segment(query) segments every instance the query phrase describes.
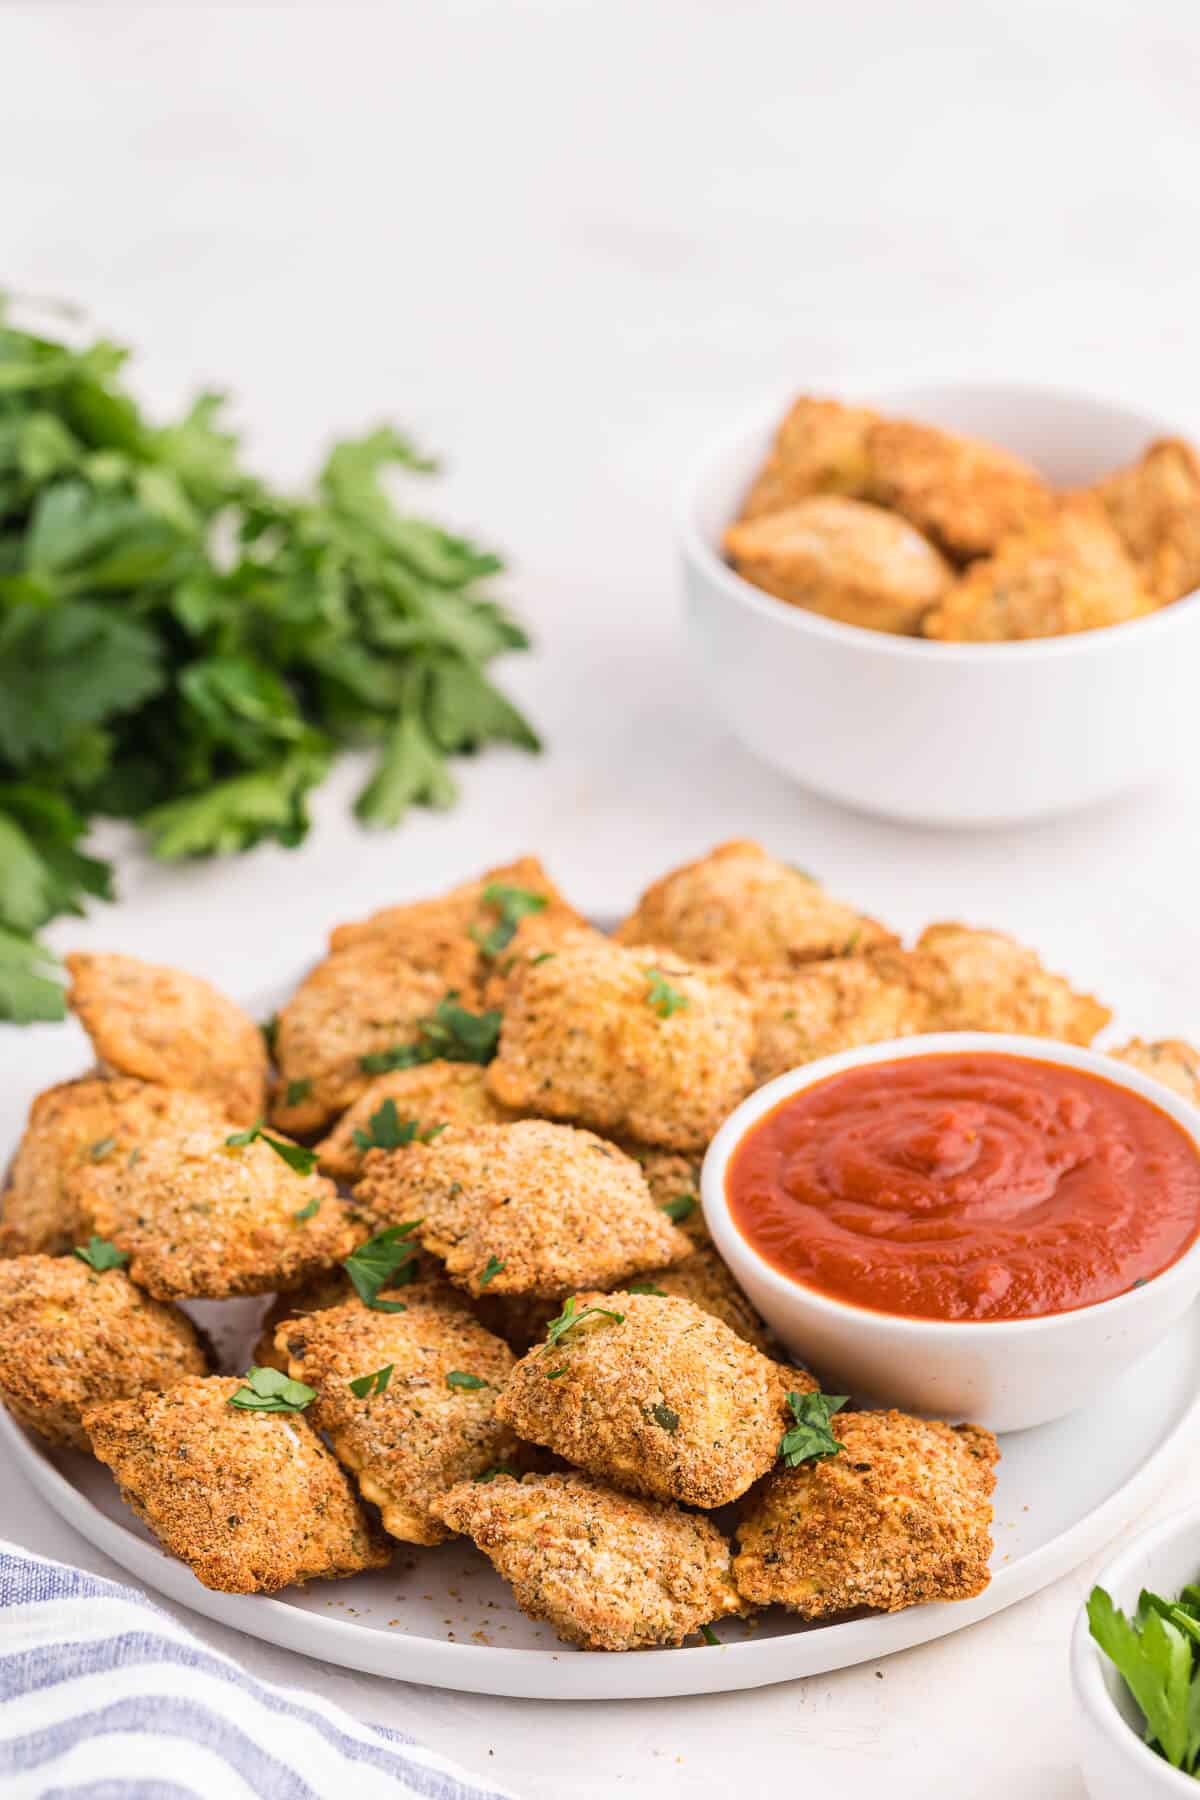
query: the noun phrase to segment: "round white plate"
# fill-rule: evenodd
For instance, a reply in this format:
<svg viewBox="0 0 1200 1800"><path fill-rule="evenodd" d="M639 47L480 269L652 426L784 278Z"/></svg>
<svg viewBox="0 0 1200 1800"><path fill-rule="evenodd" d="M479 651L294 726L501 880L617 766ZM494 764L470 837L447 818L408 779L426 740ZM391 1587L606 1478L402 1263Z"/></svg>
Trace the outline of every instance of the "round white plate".
<svg viewBox="0 0 1200 1800"><path fill-rule="evenodd" d="M725 1620L716 1629L722 1643L623 1655L575 1651L523 1616L483 1556L461 1539L431 1551L399 1546L390 1569L271 1597L219 1595L201 1586L184 1565L166 1554L120 1499L108 1470L79 1454L49 1450L0 1411L0 1461L18 1466L49 1505L80 1533L143 1583L222 1623L314 1658L402 1680L499 1695L565 1699L663 1697L753 1687L873 1660L970 1625L1048 1585L1088 1557L1138 1516L1200 1433L1200 1306L1148 1358L1131 1368L1095 1405L1063 1420L1002 1438L996 1495L991 1585L976 1599L810 1627L775 1609L746 1624ZM1156 910L1156 931L1135 933L1140 954L1117 958L1102 926L1076 917L1059 932L1024 933L1019 919L1004 922L1119 1006L1129 1029L1157 1035L1185 1031L1196 994L1180 989L1181 952L1197 948L1190 933ZM32 1093L87 1066L88 1054L77 1026L30 1034L21 1077L0 1089L0 1143L15 1144ZM241 1367L263 1301L200 1308L210 1334L219 1314L218 1346L230 1367ZM295 984L294 977L251 1009L265 1017Z"/></svg>

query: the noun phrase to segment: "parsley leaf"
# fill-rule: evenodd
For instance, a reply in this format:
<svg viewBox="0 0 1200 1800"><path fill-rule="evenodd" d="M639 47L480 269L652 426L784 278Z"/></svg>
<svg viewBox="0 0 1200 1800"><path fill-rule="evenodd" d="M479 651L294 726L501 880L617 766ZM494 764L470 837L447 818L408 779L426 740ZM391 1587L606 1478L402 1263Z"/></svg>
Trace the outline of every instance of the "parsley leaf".
<svg viewBox="0 0 1200 1800"><path fill-rule="evenodd" d="M673 987L657 969L651 968L645 971L648 987L646 1002L662 1020L669 1019L675 1012L687 1009L690 1004L689 997Z"/></svg>
<svg viewBox="0 0 1200 1800"><path fill-rule="evenodd" d="M1194 1651L1187 1635L1169 1615L1174 1609L1156 1596L1142 1594L1135 1616L1131 1621L1099 1586L1093 1588L1087 1604L1090 1633L1121 1673L1146 1722L1146 1736L1168 1763L1177 1768L1195 1768L1200 1741L1193 1719L1200 1712Z"/></svg>
<svg viewBox="0 0 1200 1800"><path fill-rule="evenodd" d="M487 1064L494 1056L499 1043L501 1012L496 1008L476 1014L458 1005L454 993L439 1002L433 1014L419 1024L417 1038L414 1042L363 1055L359 1060L363 1072L374 1074L420 1065L435 1060L443 1060Z"/></svg>
<svg viewBox="0 0 1200 1800"><path fill-rule="evenodd" d="M315 1390L300 1382L290 1378L274 1367L250 1367L243 1384L230 1398L227 1404L238 1409L294 1414L303 1412L316 1396Z"/></svg>
<svg viewBox="0 0 1200 1800"><path fill-rule="evenodd" d="M293 1219L299 1223L304 1222L316 1215L321 1205L321 1196L318 1195L309 1200L304 1207L293 1213Z"/></svg>
<svg viewBox="0 0 1200 1800"><path fill-rule="evenodd" d="M565 1302L561 1314L549 1322L544 1347L548 1349L559 1342L577 1326L590 1317L603 1317L615 1323L623 1323L624 1313L591 1305L579 1311L576 1297L570 1297Z"/></svg>
<svg viewBox="0 0 1200 1800"><path fill-rule="evenodd" d="M277 1137L265 1130L261 1120L251 1127L226 1137L225 1143L228 1148L245 1147L257 1141L265 1142L293 1170L303 1176L309 1175L316 1168L319 1158L317 1152Z"/></svg>
<svg viewBox="0 0 1200 1800"><path fill-rule="evenodd" d="M388 1097L370 1117L368 1131L357 1128L352 1132L352 1139L356 1147L364 1153L374 1148L389 1150L406 1147L416 1141L429 1143L446 1127L443 1123L436 1124L422 1132L416 1119L400 1120L394 1099Z"/></svg>
<svg viewBox="0 0 1200 1800"><path fill-rule="evenodd" d="M63 986L50 954L37 942L0 928L0 1018L23 1024L39 1021L58 1021L65 1017L66 1010ZM4 872L0 870L0 894L5 882Z"/></svg>
<svg viewBox="0 0 1200 1800"><path fill-rule="evenodd" d="M489 1383L475 1375L457 1370L453 1370L447 1373L446 1383L449 1388L469 1391L473 1391L489 1387Z"/></svg>
<svg viewBox="0 0 1200 1800"><path fill-rule="evenodd" d="M353 1394L360 1399L384 1394L389 1384L394 1368L394 1363L390 1363L369 1374L349 1380L348 1385Z"/></svg>
<svg viewBox="0 0 1200 1800"><path fill-rule="evenodd" d="M506 1266L505 1262L496 1258L494 1254L490 1255L483 1271L479 1277L478 1284L480 1288L489 1284Z"/></svg>
<svg viewBox="0 0 1200 1800"><path fill-rule="evenodd" d="M87 1245L74 1247L72 1254L90 1266L93 1270L100 1272L125 1266L130 1260L129 1254L119 1249L111 1242L93 1234Z"/></svg>
<svg viewBox="0 0 1200 1800"><path fill-rule="evenodd" d="M385 1287L397 1287L409 1284L415 1274L417 1246L410 1240L419 1220L385 1228L356 1249L342 1264L360 1298L369 1309L394 1314L406 1310L405 1303L379 1300L378 1296Z"/></svg>
<svg viewBox="0 0 1200 1800"><path fill-rule="evenodd" d="M829 1424L830 1418L847 1403L848 1396L829 1396L818 1392L798 1393L790 1390L785 1399L795 1424L781 1438L778 1455L787 1467L793 1468L808 1460L819 1460L839 1453L844 1446L834 1437Z"/></svg>
<svg viewBox="0 0 1200 1800"><path fill-rule="evenodd" d="M520 922L524 917L543 911L548 903L547 896L522 888L501 883L490 883L484 889L482 897L484 903L496 910L499 916L498 923L484 934L475 929L472 934L485 958L494 959L512 942Z"/></svg>
<svg viewBox="0 0 1200 1800"><path fill-rule="evenodd" d="M310 1094L312 1086L312 1081L308 1077L289 1081L286 1086L285 1095L285 1103L289 1108L297 1106L303 1102Z"/></svg>
<svg viewBox="0 0 1200 1800"><path fill-rule="evenodd" d="M710 1624L704 1624L699 1627L699 1633L703 1640L706 1646L719 1646L720 1640Z"/></svg>
<svg viewBox="0 0 1200 1800"><path fill-rule="evenodd" d="M690 1216L696 1209L698 1202L696 1195L685 1193L661 1205L660 1209L675 1223L679 1223Z"/></svg>
<svg viewBox="0 0 1200 1800"><path fill-rule="evenodd" d="M632 1282L626 1284L625 1291L634 1294L641 1294L667 1298L665 1291L648 1281Z"/></svg>

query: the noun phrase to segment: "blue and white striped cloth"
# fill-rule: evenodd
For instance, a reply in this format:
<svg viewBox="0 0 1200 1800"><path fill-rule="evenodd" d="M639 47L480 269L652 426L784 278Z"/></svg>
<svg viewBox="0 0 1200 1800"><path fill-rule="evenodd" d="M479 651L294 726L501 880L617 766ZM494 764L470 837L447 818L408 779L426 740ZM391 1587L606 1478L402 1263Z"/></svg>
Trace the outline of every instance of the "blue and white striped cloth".
<svg viewBox="0 0 1200 1800"><path fill-rule="evenodd" d="M504 1791L483 1784L399 1732L360 1724L342 1710L305 1691L258 1682L231 1660L211 1650L139 1591L31 1555L0 1540L0 1793L4 1800L316 1800L401 1800L511 1800Z"/></svg>

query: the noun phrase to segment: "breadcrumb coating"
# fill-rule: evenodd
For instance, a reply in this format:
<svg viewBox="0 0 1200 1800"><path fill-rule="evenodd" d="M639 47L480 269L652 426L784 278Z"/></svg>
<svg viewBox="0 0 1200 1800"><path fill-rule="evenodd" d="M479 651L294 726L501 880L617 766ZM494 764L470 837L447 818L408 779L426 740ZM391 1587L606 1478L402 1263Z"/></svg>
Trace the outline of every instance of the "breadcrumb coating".
<svg viewBox="0 0 1200 1800"><path fill-rule="evenodd" d="M868 438L879 416L872 411L810 396L797 397L778 427L770 451L743 504L741 520L750 520L776 513L808 497L829 494L864 497L869 487Z"/></svg>
<svg viewBox="0 0 1200 1800"><path fill-rule="evenodd" d="M1022 1033L1087 1046L1111 1018L1110 1010L1093 997L1073 989L1066 978L1046 970L1035 952L1003 933L946 921L927 926L916 946L928 970L930 1011L927 1029L934 1031L974 1030Z"/></svg>
<svg viewBox="0 0 1200 1800"><path fill-rule="evenodd" d="M778 1355L779 1347L712 1243L698 1243L687 1258L674 1266L649 1270L639 1274L632 1286L652 1288L665 1295L684 1299L719 1320L746 1342L768 1356Z"/></svg>
<svg viewBox="0 0 1200 1800"><path fill-rule="evenodd" d="M623 948L607 943L564 948L551 960L519 967L510 980L498 1052L488 1071L488 1088L499 1101L515 1109L578 1123L609 1135L629 1135L649 1145L681 1151L702 1150L726 1115L750 1089L751 1007L730 983L711 971L696 970L663 950Z"/></svg>
<svg viewBox="0 0 1200 1800"><path fill-rule="evenodd" d="M750 970L740 974L739 983L754 1007L756 1028L753 1064L755 1081L759 1084L800 1065L849 1048L885 1041L930 1029L928 987L931 973L916 954L886 947L863 957L837 958L811 963L791 974L777 976Z"/></svg>
<svg viewBox="0 0 1200 1800"><path fill-rule="evenodd" d="M603 1309L519 1361L497 1405L497 1415L526 1439L546 1445L572 1463L632 1492L712 1509L738 1498L773 1464L785 1426L787 1390L794 1384L792 1373L767 1358L718 1319L686 1299L620 1292L578 1295L576 1313L593 1306Z"/></svg>
<svg viewBox="0 0 1200 1800"><path fill-rule="evenodd" d="M1021 531L1053 508L1051 493L1035 470L1015 455L990 443L904 420L878 419L869 430L866 451L869 470L866 497L900 514L935 543L951 560L964 561L992 553L1009 534Z"/></svg>
<svg viewBox="0 0 1200 1800"><path fill-rule="evenodd" d="M255 1344L252 1360L254 1366L262 1367L271 1366L287 1373L287 1356L276 1347L276 1332L281 1324L346 1303L355 1293L353 1285L343 1266L339 1265L313 1278L294 1290L275 1296L261 1319L258 1338Z"/></svg>
<svg viewBox="0 0 1200 1800"><path fill-rule="evenodd" d="M1145 586L1159 604L1171 603L1200 587L1200 459L1192 446L1182 439L1172 438L1154 441L1135 463L1099 482L1089 491L1103 506L1138 571Z"/></svg>
<svg viewBox="0 0 1200 1800"><path fill-rule="evenodd" d="M458 1484L434 1502L434 1509L450 1528L470 1536L512 1588L520 1609L531 1618L548 1622L563 1640L589 1650L632 1650L659 1644L680 1645L689 1634L722 1617L746 1610L731 1581L729 1545L711 1521L674 1507L620 1493L577 1471Z"/></svg>
<svg viewBox="0 0 1200 1800"><path fill-rule="evenodd" d="M317 1131L358 1100L371 1084L372 1073L362 1067L362 1057L417 1042L421 1022L430 1017L447 992L443 976L404 960L391 937L373 937L331 954L310 973L279 1013L276 1034L276 1059L280 1075L271 1110L272 1120L282 1129L301 1136Z"/></svg>
<svg viewBox="0 0 1200 1800"><path fill-rule="evenodd" d="M353 1221L331 1182L316 1174L300 1175L264 1140L231 1147L222 1129L150 1138L92 1195L96 1231L130 1255L131 1278L158 1298L223 1298L296 1288L345 1257L365 1234Z"/></svg>
<svg viewBox="0 0 1200 1800"><path fill-rule="evenodd" d="M71 953L64 959L72 980L67 999L92 1042L101 1065L108 1071L202 1094L226 1115L241 1125L263 1115L267 1100L268 1058L261 1030L241 1009L205 981L182 971L111 953Z"/></svg>
<svg viewBox="0 0 1200 1800"><path fill-rule="evenodd" d="M724 534L724 549L737 573L756 587L795 607L862 628L907 635L917 634L923 616L953 582L955 572L933 545L905 520L863 501L833 495L810 497L782 510L732 525Z"/></svg>
<svg viewBox="0 0 1200 1800"><path fill-rule="evenodd" d="M0 1264L0 1398L17 1419L56 1445L89 1451L90 1445L80 1419L87 1408L107 1401L131 1398L147 1390L165 1389L185 1377L204 1374L208 1367L207 1350L186 1315L145 1295L117 1268L98 1273L78 1257L29 1255Z"/></svg>
<svg viewBox="0 0 1200 1800"><path fill-rule="evenodd" d="M96 1455L113 1470L123 1496L169 1551L186 1563L205 1587L228 1593L268 1592L316 1579L334 1579L388 1565L392 1549L364 1512L345 1473L302 1415L243 1410L228 1403L243 1384L239 1378L188 1379L168 1391L90 1408L82 1419Z"/></svg>
<svg viewBox="0 0 1200 1800"><path fill-rule="evenodd" d="M663 945L693 962L755 967L782 973L813 960L861 953L878 944L894 942L894 935L878 922L831 896L812 876L772 857L754 841L732 840L659 878L643 893L633 914L617 929L617 942Z"/></svg>
<svg viewBox="0 0 1200 1800"><path fill-rule="evenodd" d="M449 1278L473 1294L535 1295L553 1299L577 1286L614 1285L647 1263L681 1261L690 1244L654 1204L637 1163L593 1133L535 1119L511 1124L450 1128L431 1143L395 1153L371 1152L354 1203L383 1224L420 1220L417 1234L424 1248L443 1259Z"/></svg>
<svg viewBox="0 0 1200 1800"><path fill-rule="evenodd" d="M487 1088L484 1069L478 1065L438 1061L377 1076L317 1146L322 1171L332 1178L353 1184L361 1173L366 1152L355 1140L355 1132L371 1136L371 1119L388 1099L393 1100L401 1125L415 1122L417 1137L439 1126L510 1122L515 1115L493 1098Z"/></svg>
<svg viewBox="0 0 1200 1800"><path fill-rule="evenodd" d="M864 1606L890 1612L915 1604L972 1597L988 1586L994 1470L1000 1452L992 1434L978 1427L920 1420L893 1411L836 1414L830 1424L843 1449L836 1455L774 1472L749 1499L737 1532L734 1578L743 1597L760 1605L780 1604L808 1619L826 1619Z"/></svg>
<svg viewBox="0 0 1200 1800"><path fill-rule="evenodd" d="M287 1355L290 1375L318 1390L309 1413L314 1426L328 1435L338 1461L352 1471L363 1497L380 1507L384 1528L395 1538L419 1544L437 1544L450 1535L431 1505L440 1491L513 1457L516 1437L495 1418L495 1401L516 1360L509 1347L478 1324L459 1295L444 1287L428 1296L408 1287L391 1296L407 1307L394 1315L366 1309L358 1300L280 1325L276 1347ZM384 1391L357 1397L348 1383L391 1366ZM454 1384L452 1376L485 1384L474 1388Z"/></svg>
<svg viewBox="0 0 1200 1800"><path fill-rule="evenodd" d="M58 1255L87 1240L95 1228L90 1195L110 1167L119 1167L131 1150L154 1134L217 1126L224 1122L218 1109L205 1096L125 1077L88 1076L53 1087L36 1097L9 1172L9 1183L0 1199L0 1256L39 1253ZM228 1121L227 1133L237 1127Z"/></svg>
<svg viewBox="0 0 1200 1800"><path fill-rule="evenodd" d="M1188 1101L1200 1106L1200 1052L1186 1041L1177 1039L1150 1041L1135 1039L1126 1045L1108 1053L1116 1060L1127 1064L1158 1080Z"/></svg>
<svg viewBox="0 0 1200 1800"><path fill-rule="evenodd" d="M973 565L924 618L925 636L946 641L1007 641L1059 636L1106 627L1134 620L1154 610L1155 605L1101 507L1085 499L1059 502L1054 512L1003 539L992 556Z"/></svg>

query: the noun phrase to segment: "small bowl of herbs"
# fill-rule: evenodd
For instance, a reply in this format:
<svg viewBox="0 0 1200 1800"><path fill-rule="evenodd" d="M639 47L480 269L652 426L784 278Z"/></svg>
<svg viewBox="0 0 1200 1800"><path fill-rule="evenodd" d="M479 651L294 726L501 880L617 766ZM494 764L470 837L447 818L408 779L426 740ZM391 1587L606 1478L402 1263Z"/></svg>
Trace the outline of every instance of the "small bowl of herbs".
<svg viewBox="0 0 1200 1800"><path fill-rule="evenodd" d="M1072 1679L1081 1723L1081 1756L1085 1782L1092 1800L1138 1800L1139 1796L1200 1795L1200 1508L1171 1515L1137 1536L1102 1570L1077 1621L1071 1646Z"/></svg>

